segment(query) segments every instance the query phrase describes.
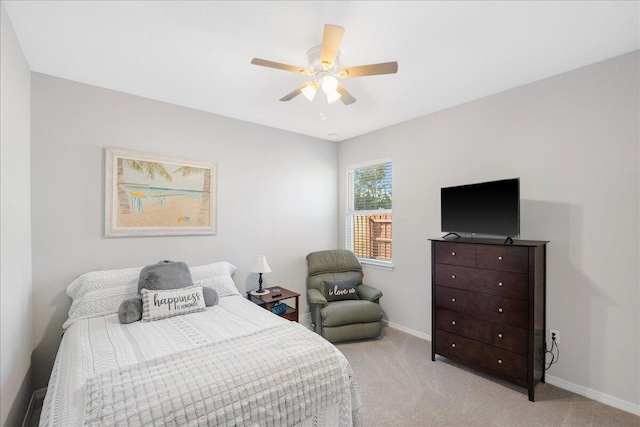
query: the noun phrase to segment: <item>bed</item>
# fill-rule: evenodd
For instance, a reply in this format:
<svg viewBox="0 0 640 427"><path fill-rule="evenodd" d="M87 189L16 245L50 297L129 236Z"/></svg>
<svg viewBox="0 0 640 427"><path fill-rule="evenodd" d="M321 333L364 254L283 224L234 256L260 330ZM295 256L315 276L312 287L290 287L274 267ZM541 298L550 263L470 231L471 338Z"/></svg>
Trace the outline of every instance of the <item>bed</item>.
<svg viewBox="0 0 640 427"><path fill-rule="evenodd" d="M73 301L50 379L39 426L112 425L171 425L175 426L244 425L361 426L359 397L352 371L346 359L334 346L301 325L274 315L241 296L231 277L236 268L228 262L190 268L194 284L216 289L220 298L217 304L202 311L149 322L119 323L117 311L120 302L136 294L139 268L93 272L81 276L70 285L67 291Z"/></svg>

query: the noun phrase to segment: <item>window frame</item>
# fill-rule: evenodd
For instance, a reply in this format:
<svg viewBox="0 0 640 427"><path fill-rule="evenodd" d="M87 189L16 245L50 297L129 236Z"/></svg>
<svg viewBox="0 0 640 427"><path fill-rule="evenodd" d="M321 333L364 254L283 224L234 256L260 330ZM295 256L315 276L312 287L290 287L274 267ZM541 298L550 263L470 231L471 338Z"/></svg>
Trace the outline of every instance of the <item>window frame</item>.
<svg viewBox="0 0 640 427"><path fill-rule="evenodd" d="M364 210L354 210L353 202L355 201L355 197L351 197L353 190L353 179L351 175L357 169L365 168L382 164L391 163L391 186L393 189L393 162L391 157L387 157L349 165L345 167L346 194L345 209L345 248L354 252L354 244L353 215L360 215L391 214L393 223L393 195L391 200L392 208L388 209ZM365 258L357 257L361 264L372 267L388 270L393 270L394 266L393 261L393 236L392 239L392 255L390 260L381 260L370 258Z"/></svg>

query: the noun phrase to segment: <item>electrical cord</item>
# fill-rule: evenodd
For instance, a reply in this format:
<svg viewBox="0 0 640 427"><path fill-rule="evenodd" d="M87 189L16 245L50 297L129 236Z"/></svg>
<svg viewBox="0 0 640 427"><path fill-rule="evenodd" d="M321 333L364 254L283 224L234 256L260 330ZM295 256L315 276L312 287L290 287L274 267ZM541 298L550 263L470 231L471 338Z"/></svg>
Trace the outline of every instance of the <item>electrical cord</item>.
<svg viewBox="0 0 640 427"><path fill-rule="evenodd" d="M545 366L545 370L548 370L553 364L558 362L559 358L559 346L556 342L556 341L555 337L552 337L552 341L551 348L547 351L546 344L545 342L545 365L547 364L546 360L546 356L547 354L551 354L551 360L548 364L548 366ZM555 349L557 354L552 353L555 347Z"/></svg>

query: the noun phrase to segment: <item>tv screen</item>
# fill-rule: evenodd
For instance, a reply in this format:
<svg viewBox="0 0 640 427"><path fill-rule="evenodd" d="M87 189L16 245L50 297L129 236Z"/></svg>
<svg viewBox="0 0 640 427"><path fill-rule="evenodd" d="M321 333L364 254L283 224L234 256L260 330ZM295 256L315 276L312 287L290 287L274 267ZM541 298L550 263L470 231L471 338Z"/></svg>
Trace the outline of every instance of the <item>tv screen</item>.
<svg viewBox="0 0 640 427"><path fill-rule="evenodd" d="M472 233L514 237L519 235L520 222L519 215L519 178L443 188L441 190L441 215L443 232Z"/></svg>

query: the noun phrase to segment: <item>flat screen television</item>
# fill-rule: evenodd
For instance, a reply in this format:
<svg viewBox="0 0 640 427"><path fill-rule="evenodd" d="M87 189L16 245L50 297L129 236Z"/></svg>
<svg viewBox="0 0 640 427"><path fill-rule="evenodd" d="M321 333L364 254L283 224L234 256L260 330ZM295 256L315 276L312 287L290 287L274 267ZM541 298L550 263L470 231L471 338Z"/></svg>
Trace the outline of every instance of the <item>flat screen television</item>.
<svg viewBox="0 0 640 427"><path fill-rule="evenodd" d="M441 210L442 232L457 233L470 233L512 237L518 236L520 232L520 215L519 178L441 188Z"/></svg>

